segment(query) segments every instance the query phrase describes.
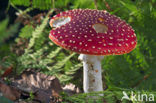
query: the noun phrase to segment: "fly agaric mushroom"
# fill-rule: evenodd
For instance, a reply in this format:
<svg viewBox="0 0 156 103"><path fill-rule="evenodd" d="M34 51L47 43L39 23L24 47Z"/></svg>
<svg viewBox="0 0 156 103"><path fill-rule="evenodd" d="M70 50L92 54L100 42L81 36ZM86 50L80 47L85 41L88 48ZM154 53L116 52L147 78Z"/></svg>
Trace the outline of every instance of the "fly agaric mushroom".
<svg viewBox="0 0 156 103"><path fill-rule="evenodd" d="M109 14L107 11L103 10L94 10L86 9L84 10L79 9L75 10L71 10L64 12L61 13L53 17L50 21L50 26L53 28L50 33L49 38L56 44L68 50L79 53L80 54L79 59L83 61L83 67L84 71L83 72L84 77L83 78L83 85L84 91L85 93L95 91L103 91L101 67L101 61L105 55L119 55L123 54L128 53L134 49L136 45L136 35L134 31L130 25L129 25L124 21L114 15Z"/></svg>

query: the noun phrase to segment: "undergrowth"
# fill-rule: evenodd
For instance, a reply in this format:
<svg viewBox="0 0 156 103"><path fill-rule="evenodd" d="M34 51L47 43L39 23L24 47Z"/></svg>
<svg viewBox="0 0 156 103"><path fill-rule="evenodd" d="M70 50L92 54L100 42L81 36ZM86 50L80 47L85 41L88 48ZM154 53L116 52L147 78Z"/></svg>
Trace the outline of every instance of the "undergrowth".
<svg viewBox="0 0 156 103"><path fill-rule="evenodd" d="M10 66L13 66L13 75L19 75L23 70L31 68L39 71L49 75L54 75L58 77L62 84L73 83L82 88L82 75L76 76L76 72L82 73L82 65L78 59L78 54L65 50L57 46L49 40L48 36L51 29L48 24L50 16L65 10L83 8L95 9L97 6L97 9L101 10L105 9L112 14L116 15L128 22L134 29L137 36L137 47L131 53L117 56L105 56L104 60L102 61L103 75L105 75L104 81L106 84L107 89L103 92L104 94L104 100L110 103L120 102L123 95L123 91L127 91L129 94L131 90L132 91L144 93L154 93L155 97L156 85L156 68L155 70L156 64L155 60L156 54L156 28L156 4L155 0L95 0L30 0L9 0L8 9L11 6L15 8L19 14L30 19L28 24L15 23L11 25L8 25L8 18L0 22L0 67L5 69L0 69L0 74L3 74L6 69ZM64 103L84 103L88 100L85 99L90 95L96 95L96 93L90 93L88 94L83 93L70 96L66 96L66 94L62 94L63 96ZM42 22L34 24L33 17L29 13L36 9L39 9L47 14L39 20ZM103 103L103 97L99 97L99 101L96 103ZM26 8L25 10L19 9L22 5ZM90 99L89 98L88 103L92 103L95 101ZM129 101L123 101L123 103L127 103ZM19 28L21 24L24 27ZM9 39L13 37L16 39Z"/></svg>

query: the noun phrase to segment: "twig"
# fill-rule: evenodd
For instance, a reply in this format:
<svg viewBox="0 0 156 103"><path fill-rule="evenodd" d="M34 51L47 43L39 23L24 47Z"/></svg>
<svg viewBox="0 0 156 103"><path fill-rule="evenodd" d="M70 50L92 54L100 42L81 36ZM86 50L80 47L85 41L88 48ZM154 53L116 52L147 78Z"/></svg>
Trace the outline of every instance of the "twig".
<svg viewBox="0 0 156 103"><path fill-rule="evenodd" d="M137 82L136 84L132 85L132 88L137 87L139 85L151 75L151 73L146 75L142 78L142 79Z"/></svg>
<svg viewBox="0 0 156 103"><path fill-rule="evenodd" d="M106 0L103 0L103 2L104 2L107 9L111 11L112 11L107 1L106 3Z"/></svg>
<svg viewBox="0 0 156 103"><path fill-rule="evenodd" d="M96 9L98 9L97 2L97 0L94 0L94 4Z"/></svg>
<svg viewBox="0 0 156 103"><path fill-rule="evenodd" d="M55 0L52 0L52 6L55 11Z"/></svg>
<svg viewBox="0 0 156 103"><path fill-rule="evenodd" d="M8 1L8 5L5 11L5 13L9 13L8 12L10 8L10 0Z"/></svg>

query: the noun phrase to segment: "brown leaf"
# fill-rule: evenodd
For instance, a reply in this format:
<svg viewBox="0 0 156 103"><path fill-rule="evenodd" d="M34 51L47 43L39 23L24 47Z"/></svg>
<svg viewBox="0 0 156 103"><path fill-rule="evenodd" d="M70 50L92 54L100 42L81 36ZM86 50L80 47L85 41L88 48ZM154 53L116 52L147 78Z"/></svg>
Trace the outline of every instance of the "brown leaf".
<svg viewBox="0 0 156 103"><path fill-rule="evenodd" d="M107 1L106 3L106 0L103 0L107 9L111 11L111 9Z"/></svg>
<svg viewBox="0 0 156 103"><path fill-rule="evenodd" d="M71 83L66 85L63 87L63 89L68 95L72 95L78 93L82 93L82 91L75 85Z"/></svg>
<svg viewBox="0 0 156 103"><path fill-rule="evenodd" d="M13 70L13 67L11 66L9 67L8 67L2 75L1 77L3 78L8 76Z"/></svg>
<svg viewBox="0 0 156 103"><path fill-rule="evenodd" d="M20 97L20 92L15 88L7 85L0 82L0 90L5 97L9 99L14 101L15 100L19 99Z"/></svg>
<svg viewBox="0 0 156 103"><path fill-rule="evenodd" d="M54 76L49 76L42 73L36 72L32 69L31 69L24 71L21 75L13 79L11 85L13 85L19 88L19 89L28 93L32 92L34 95L35 97L33 98L42 102L49 103L48 101L52 100L51 99L51 97L55 97L56 98L60 97L59 93L63 91L60 84L58 79Z"/></svg>

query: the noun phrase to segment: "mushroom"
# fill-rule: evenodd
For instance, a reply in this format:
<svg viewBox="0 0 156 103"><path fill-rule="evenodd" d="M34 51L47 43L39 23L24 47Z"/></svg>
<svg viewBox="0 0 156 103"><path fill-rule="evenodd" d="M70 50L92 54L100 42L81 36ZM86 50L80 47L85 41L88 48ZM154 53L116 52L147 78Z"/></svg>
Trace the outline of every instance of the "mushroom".
<svg viewBox="0 0 156 103"><path fill-rule="evenodd" d="M50 25L53 29L51 31L49 35L49 38L56 44L68 50L79 53L80 54L79 59L83 61L83 88L85 93L96 91L103 91L102 74L101 65L101 61L104 57L106 55L119 55L123 54L128 53L133 50L136 46L137 42L136 39L136 35L134 31L131 26L127 24L124 20L122 20L114 15L109 14L107 11L103 10L97 10L83 9L85 10L79 9L75 9L77 10L72 10L66 11L54 16L50 21Z"/></svg>

